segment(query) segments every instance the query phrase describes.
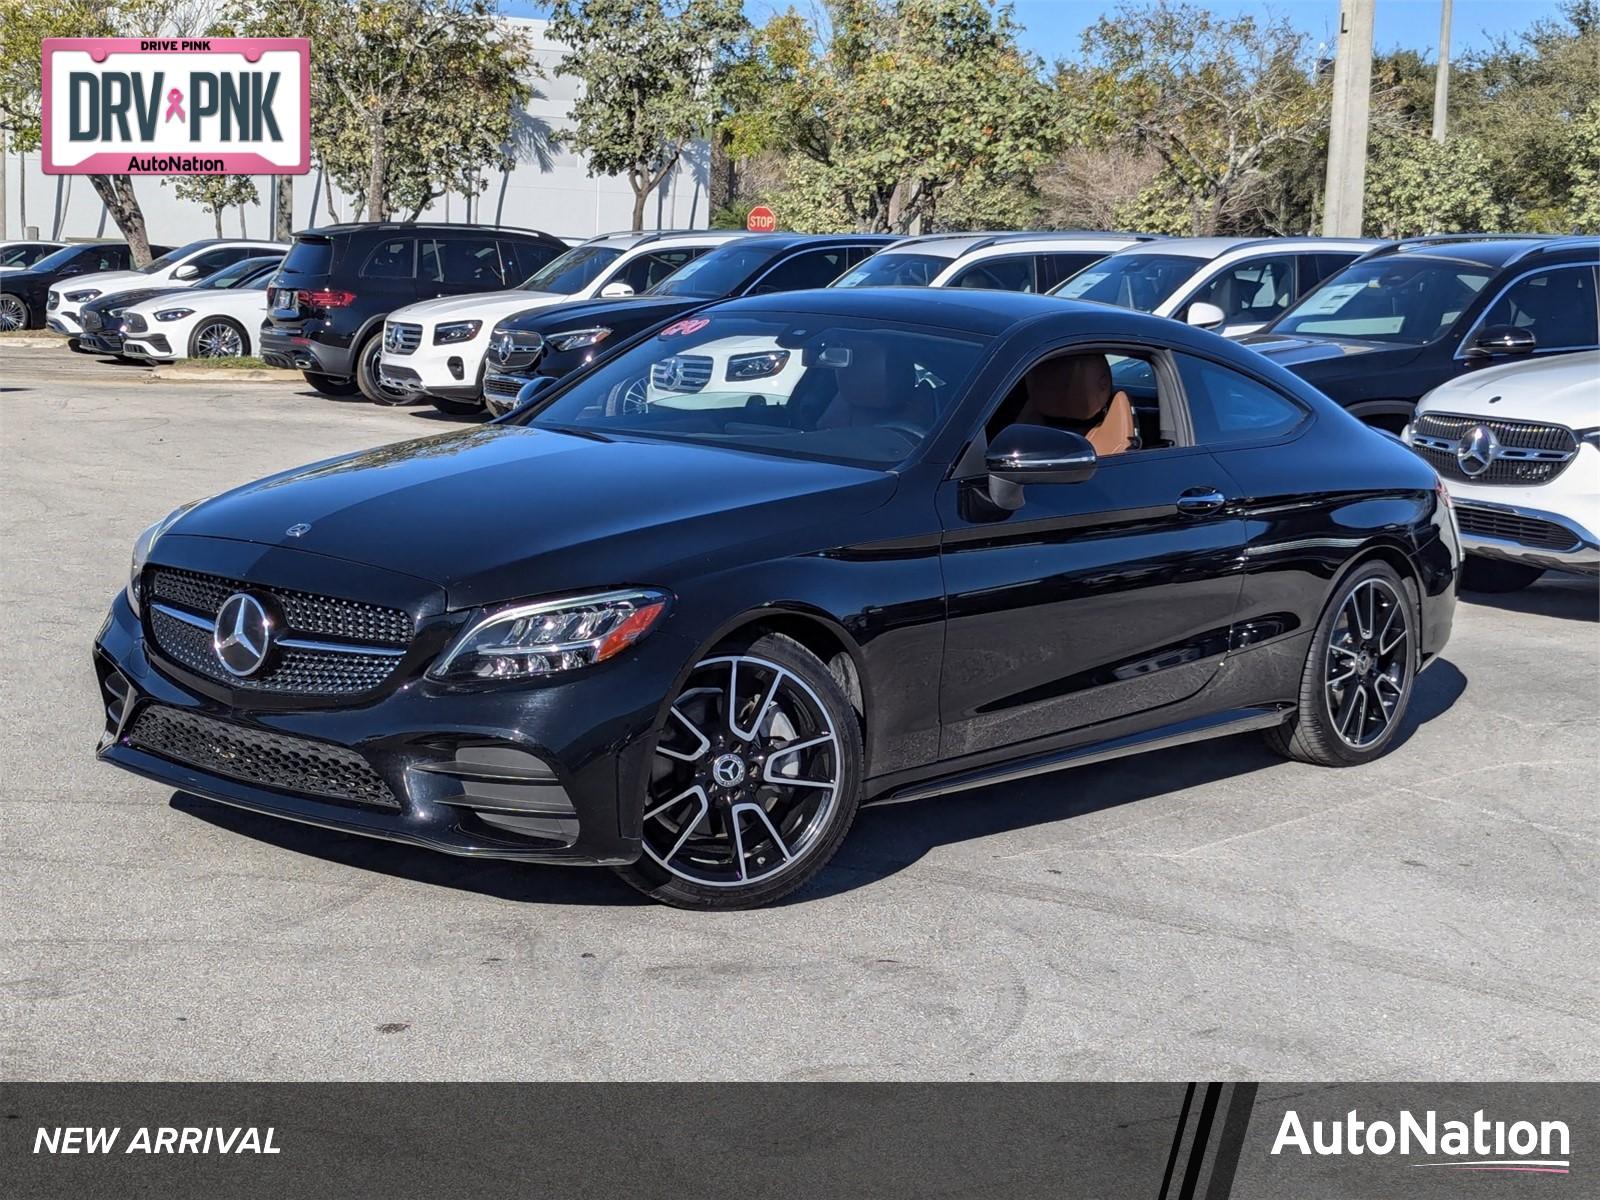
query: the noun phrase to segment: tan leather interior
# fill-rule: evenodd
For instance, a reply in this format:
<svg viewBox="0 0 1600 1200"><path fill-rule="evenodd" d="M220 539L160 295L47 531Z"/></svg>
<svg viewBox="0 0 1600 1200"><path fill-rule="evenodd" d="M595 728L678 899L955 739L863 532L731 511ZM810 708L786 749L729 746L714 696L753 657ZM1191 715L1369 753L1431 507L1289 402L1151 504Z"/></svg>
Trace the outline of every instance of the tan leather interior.
<svg viewBox="0 0 1600 1200"><path fill-rule="evenodd" d="M1072 428L1083 434L1101 457L1130 450L1137 445L1137 428L1132 404L1125 391L1114 392L1111 368L1103 354L1086 353L1053 357L1034 366L1022 380L1026 398L1016 420L1020 423ZM1096 422L1087 429L1081 428L1085 422Z"/></svg>

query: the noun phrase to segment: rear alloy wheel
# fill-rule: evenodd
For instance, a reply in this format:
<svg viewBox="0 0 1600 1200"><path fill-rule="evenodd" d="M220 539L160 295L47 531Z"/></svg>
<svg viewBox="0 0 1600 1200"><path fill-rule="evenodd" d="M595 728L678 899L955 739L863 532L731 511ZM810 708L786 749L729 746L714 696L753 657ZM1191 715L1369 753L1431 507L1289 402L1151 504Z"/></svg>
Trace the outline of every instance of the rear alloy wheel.
<svg viewBox="0 0 1600 1200"><path fill-rule="evenodd" d="M27 305L20 297L9 294L0 294L0 332L14 332L27 329L29 324L29 315Z"/></svg>
<svg viewBox="0 0 1600 1200"><path fill-rule="evenodd" d="M770 903L806 883L831 858L854 820L859 800L862 753L857 715L826 666L796 641L769 634L746 648L717 653L697 664L674 702L657 743L643 816L644 854L638 862L619 871L631 884L658 900L678 907L708 909L748 908Z"/></svg>
<svg viewBox="0 0 1600 1200"><path fill-rule="evenodd" d="M307 371L303 371L303 376L307 383L320 394L332 397L346 397L358 394L360 390L355 380L350 377L338 377Z"/></svg>
<svg viewBox="0 0 1600 1200"><path fill-rule="evenodd" d="M391 388L382 383L379 372L382 349L382 333L372 334L358 351L356 380L361 394L373 403L385 406L397 406L415 403L418 397L402 389Z"/></svg>
<svg viewBox="0 0 1600 1200"><path fill-rule="evenodd" d="M1347 581L1323 616L1312 642L1302 681L1298 710L1287 724L1267 733L1269 743L1289 757L1324 766L1351 766L1370 761L1385 753L1397 732L1410 698L1417 655L1414 605L1403 583L1389 566L1371 562Z"/></svg>
<svg viewBox="0 0 1600 1200"><path fill-rule="evenodd" d="M1502 594L1517 591L1530 586L1546 572L1541 568L1509 561L1469 555L1465 559L1461 585L1462 590L1493 594Z"/></svg>
<svg viewBox="0 0 1600 1200"><path fill-rule="evenodd" d="M248 340L244 330L238 323L226 318L214 318L199 325L191 336L190 356L196 358L228 358L243 357L248 354Z"/></svg>

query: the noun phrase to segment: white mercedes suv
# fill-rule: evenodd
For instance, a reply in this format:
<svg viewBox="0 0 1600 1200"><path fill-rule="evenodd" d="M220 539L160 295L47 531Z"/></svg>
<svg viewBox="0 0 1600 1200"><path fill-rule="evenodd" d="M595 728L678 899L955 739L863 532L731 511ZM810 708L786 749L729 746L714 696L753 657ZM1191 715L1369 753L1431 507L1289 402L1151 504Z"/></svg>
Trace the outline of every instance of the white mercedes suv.
<svg viewBox="0 0 1600 1200"><path fill-rule="evenodd" d="M1067 231L1059 232L935 234L904 239L876 253L836 279L830 287L929 286L1044 293L1115 251L1154 240L1151 235Z"/></svg>
<svg viewBox="0 0 1600 1200"><path fill-rule="evenodd" d="M395 310L386 320L379 373L386 385L428 397L440 410L460 415L481 411L484 356L496 323L527 311L565 302L600 297L624 297L641 293L702 254L746 233L733 230L618 232L599 236L573 247L513 289L430 299Z"/></svg>
<svg viewBox="0 0 1600 1200"><path fill-rule="evenodd" d="M1550 568L1600 575L1600 352L1592 350L1488 367L1461 375L1426 393L1401 438L1437 470L1451 495L1466 557L1463 588L1488 592L1507 592L1528 586Z"/></svg>

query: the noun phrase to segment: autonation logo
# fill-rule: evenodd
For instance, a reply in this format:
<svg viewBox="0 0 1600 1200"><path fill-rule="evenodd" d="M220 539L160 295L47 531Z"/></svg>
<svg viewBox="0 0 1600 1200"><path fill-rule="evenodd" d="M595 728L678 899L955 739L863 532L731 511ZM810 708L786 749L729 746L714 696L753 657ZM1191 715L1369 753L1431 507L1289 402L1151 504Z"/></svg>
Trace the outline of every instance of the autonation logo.
<svg viewBox="0 0 1600 1200"><path fill-rule="evenodd" d="M1312 1120L1309 1132L1296 1110L1286 1111L1270 1153L1276 1156L1291 1151L1322 1157L1354 1156L1421 1155L1437 1161L1409 1163L1413 1167L1476 1171L1566 1175L1570 1170L1570 1136L1567 1124L1561 1121L1490 1121L1482 1110L1473 1113L1470 1121L1440 1119L1433 1110L1419 1116L1402 1109L1396 1121L1362 1121L1357 1109L1349 1111L1341 1121Z"/></svg>

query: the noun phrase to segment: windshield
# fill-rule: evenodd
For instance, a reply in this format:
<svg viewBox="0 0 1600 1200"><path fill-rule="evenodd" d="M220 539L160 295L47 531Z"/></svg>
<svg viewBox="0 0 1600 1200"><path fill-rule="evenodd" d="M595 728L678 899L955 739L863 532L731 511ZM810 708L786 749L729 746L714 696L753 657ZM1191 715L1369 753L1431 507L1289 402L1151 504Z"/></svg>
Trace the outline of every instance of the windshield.
<svg viewBox="0 0 1600 1200"><path fill-rule="evenodd" d="M680 319L589 373L522 420L538 428L715 445L784 456L876 467L892 467L915 453L959 396L988 342L964 334L857 318L778 313L753 318L712 314Z"/></svg>
<svg viewBox="0 0 1600 1200"><path fill-rule="evenodd" d="M1084 269L1061 284L1052 294L1063 298L1099 302L1152 313L1202 266L1205 260L1191 256L1150 254L1118 255L1114 254Z"/></svg>
<svg viewBox="0 0 1600 1200"><path fill-rule="evenodd" d="M1326 281L1268 328L1275 333L1342 336L1418 346L1445 334L1493 275L1493 269L1476 264L1421 258L1406 260L1388 256L1353 265Z"/></svg>
<svg viewBox="0 0 1600 1200"><path fill-rule="evenodd" d="M615 247L597 246L580 246L565 252L551 261L518 287L523 290L570 295L590 284L606 267L620 256L621 251Z"/></svg>
<svg viewBox="0 0 1600 1200"><path fill-rule="evenodd" d="M706 253L649 289L646 294L718 299L731 295L753 274L771 261L776 252L771 248L734 243Z"/></svg>
<svg viewBox="0 0 1600 1200"><path fill-rule="evenodd" d="M201 249L209 243L205 240L193 242L170 251L138 270L142 273L151 274L159 272Z"/></svg>
<svg viewBox="0 0 1600 1200"><path fill-rule="evenodd" d="M71 264L81 255L97 248L91 245L72 245L60 249L38 260L33 264L31 269L43 271L53 270Z"/></svg>
<svg viewBox="0 0 1600 1200"><path fill-rule="evenodd" d="M830 285L834 287L862 287L866 286L911 287L928 286L936 276L954 261L951 257L930 254L882 252L868 258Z"/></svg>
<svg viewBox="0 0 1600 1200"><path fill-rule="evenodd" d="M220 269L204 279L191 290L212 290L231 289L252 286L257 276L269 271L281 262L281 257L256 257L241 260Z"/></svg>

